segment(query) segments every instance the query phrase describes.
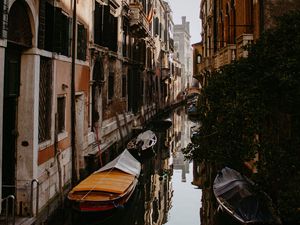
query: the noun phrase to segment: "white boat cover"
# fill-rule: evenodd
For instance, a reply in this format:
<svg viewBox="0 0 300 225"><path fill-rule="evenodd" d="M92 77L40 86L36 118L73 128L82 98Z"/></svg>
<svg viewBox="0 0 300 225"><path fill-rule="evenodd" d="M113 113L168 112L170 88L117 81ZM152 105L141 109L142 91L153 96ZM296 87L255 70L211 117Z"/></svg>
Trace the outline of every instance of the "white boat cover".
<svg viewBox="0 0 300 225"><path fill-rule="evenodd" d="M126 173L131 174L137 177L139 176L141 170L141 166L140 162L133 157L126 148L119 156L107 164L103 167L93 173L96 173L116 168Z"/></svg>
<svg viewBox="0 0 300 225"><path fill-rule="evenodd" d="M139 134L137 137L135 142L138 143L139 143L141 140L143 144L141 148L142 148L142 150L148 149L149 148L154 145L155 145L156 141L157 143L157 138L154 132L150 130L148 130L144 132Z"/></svg>

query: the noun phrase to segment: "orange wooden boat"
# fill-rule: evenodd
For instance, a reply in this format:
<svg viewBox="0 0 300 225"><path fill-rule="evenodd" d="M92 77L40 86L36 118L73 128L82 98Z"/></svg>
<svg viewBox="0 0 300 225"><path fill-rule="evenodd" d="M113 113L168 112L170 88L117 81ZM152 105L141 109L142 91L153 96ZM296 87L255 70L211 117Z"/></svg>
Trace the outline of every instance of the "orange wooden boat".
<svg viewBox="0 0 300 225"><path fill-rule="evenodd" d="M84 212L105 211L124 206L131 196L134 191L137 184L141 168L140 164L126 149L122 154L99 170L90 175L71 190L68 195L68 199L71 200L75 209Z"/></svg>

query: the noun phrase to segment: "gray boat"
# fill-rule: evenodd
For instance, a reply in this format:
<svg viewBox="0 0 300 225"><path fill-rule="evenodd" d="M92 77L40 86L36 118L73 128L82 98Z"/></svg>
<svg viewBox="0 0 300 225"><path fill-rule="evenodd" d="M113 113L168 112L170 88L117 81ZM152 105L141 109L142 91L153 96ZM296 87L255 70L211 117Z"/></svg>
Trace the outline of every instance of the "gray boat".
<svg viewBox="0 0 300 225"><path fill-rule="evenodd" d="M270 197L264 192L258 191L253 182L238 172L230 168L225 167L218 173L214 181L213 188L214 194L219 204L221 209L225 211L234 218L242 224L267 224L278 225L282 223L276 212L272 204Z"/></svg>

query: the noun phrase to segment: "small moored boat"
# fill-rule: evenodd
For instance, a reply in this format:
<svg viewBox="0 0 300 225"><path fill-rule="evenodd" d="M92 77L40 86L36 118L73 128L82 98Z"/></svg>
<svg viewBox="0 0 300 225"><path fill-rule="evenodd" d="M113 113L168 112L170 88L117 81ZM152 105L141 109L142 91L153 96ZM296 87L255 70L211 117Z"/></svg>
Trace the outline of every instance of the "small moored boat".
<svg viewBox="0 0 300 225"><path fill-rule="evenodd" d="M138 182L138 178L141 170L141 164L125 149L118 157L97 171L92 174L82 181L69 192L68 199L72 201L73 208L82 212L86 212L105 211L124 206L132 195Z"/></svg>
<svg viewBox="0 0 300 225"><path fill-rule="evenodd" d="M137 137L133 139L127 144L127 148L130 152L132 154L135 156L146 156L148 152L149 154L154 152L153 151L152 147L156 144L157 140L157 137L153 131L149 130L146 131L141 133L137 136Z"/></svg>
<svg viewBox="0 0 300 225"><path fill-rule="evenodd" d="M280 219L275 212L275 210L272 205L272 202L269 196L265 193L261 191L257 191L255 187L253 182L236 171L230 168L225 167L218 173L214 181L213 188L214 194L221 208L238 221L242 224L266 224L270 225L281 224L281 220Z"/></svg>

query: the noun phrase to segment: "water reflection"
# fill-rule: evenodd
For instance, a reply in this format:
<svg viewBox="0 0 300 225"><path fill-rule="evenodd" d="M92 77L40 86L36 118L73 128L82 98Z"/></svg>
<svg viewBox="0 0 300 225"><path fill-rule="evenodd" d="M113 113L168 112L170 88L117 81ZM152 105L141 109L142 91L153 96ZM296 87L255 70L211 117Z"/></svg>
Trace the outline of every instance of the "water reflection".
<svg viewBox="0 0 300 225"><path fill-rule="evenodd" d="M74 225L84 224L89 225L95 224L116 225L120 224L133 225L177 225L185 223L191 225L200 224L200 220L199 213L201 201L201 190L195 188L191 183L193 181L192 172L192 166L189 162L185 161L181 149L189 143L190 129L195 124L187 119L184 109L181 108L174 111L170 116L173 124L168 130L156 132L157 138L157 143L154 147L155 155L142 161L142 171L137 188L125 208L119 209L109 212L104 213L86 214L71 212L72 221L71 224Z"/></svg>

